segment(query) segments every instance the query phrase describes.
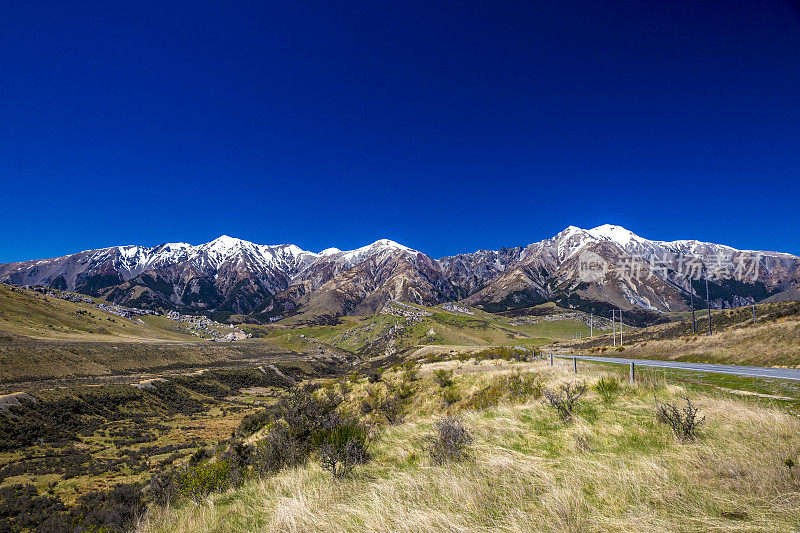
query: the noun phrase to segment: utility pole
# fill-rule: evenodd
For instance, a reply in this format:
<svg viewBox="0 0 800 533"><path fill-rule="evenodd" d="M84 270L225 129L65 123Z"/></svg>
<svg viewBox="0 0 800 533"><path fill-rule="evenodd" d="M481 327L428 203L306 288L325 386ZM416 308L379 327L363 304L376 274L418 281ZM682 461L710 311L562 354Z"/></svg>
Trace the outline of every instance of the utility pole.
<svg viewBox="0 0 800 533"><path fill-rule="evenodd" d="M590 338L594 337L593 336L593 314L590 314Z"/></svg>
<svg viewBox="0 0 800 533"><path fill-rule="evenodd" d="M711 328L711 319L710 304L709 291L708 284L707 271L706 274L705 281L707 297L708 320L708 335L710 336L712 335Z"/></svg>
<svg viewBox="0 0 800 533"><path fill-rule="evenodd" d="M690 281L690 298L691 304L692 320L692 324L693 334L696 334L696 325L695 310L693 302L693 288L691 282L691 278Z"/></svg>
<svg viewBox="0 0 800 533"><path fill-rule="evenodd" d="M613 345L616 346L616 336L615 317L615 311L616 310L612 309L612 329Z"/></svg>
<svg viewBox="0 0 800 533"><path fill-rule="evenodd" d="M753 325L756 325L756 313L755 304L752 305L753 315Z"/></svg>
<svg viewBox="0 0 800 533"><path fill-rule="evenodd" d="M624 345L623 344L623 329L622 314L623 312L620 308L619 312L620 332L620 346Z"/></svg>

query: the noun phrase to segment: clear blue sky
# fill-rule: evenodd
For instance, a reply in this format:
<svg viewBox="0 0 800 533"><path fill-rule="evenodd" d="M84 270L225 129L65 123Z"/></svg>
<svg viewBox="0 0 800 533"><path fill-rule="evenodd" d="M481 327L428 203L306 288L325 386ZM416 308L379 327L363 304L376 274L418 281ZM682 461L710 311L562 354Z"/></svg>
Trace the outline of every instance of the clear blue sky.
<svg viewBox="0 0 800 533"><path fill-rule="evenodd" d="M117 244L201 243L225 233L264 244L292 242L306 249L353 248L386 236L435 256L528 243L550 236L571 224L586 227L615 222L651 239L699 238L740 247L800 251L800 7L790 0L704 0L407 2L33 2L5 2L0 28L0 261L32 259Z"/></svg>

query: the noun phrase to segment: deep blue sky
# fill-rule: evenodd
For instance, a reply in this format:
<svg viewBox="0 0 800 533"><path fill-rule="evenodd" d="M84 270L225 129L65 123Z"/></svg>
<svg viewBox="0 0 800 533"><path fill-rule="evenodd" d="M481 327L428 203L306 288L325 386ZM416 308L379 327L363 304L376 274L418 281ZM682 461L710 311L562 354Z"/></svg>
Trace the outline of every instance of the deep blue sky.
<svg viewBox="0 0 800 533"><path fill-rule="evenodd" d="M435 256L534 242L573 224L583 227L615 222L651 239L699 238L740 247L800 252L800 8L789 0L525 1L417 2L117 2L5 2L0 27L0 261L32 259L117 244L201 243L224 233L265 244L290 242L314 251L331 246L350 249L386 236Z"/></svg>

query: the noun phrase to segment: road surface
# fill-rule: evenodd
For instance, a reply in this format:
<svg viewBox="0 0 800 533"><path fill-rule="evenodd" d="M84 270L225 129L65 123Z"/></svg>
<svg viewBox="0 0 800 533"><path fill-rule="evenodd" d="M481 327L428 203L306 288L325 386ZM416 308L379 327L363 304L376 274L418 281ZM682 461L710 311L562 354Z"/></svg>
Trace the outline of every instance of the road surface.
<svg viewBox="0 0 800 533"><path fill-rule="evenodd" d="M557 358L570 359L575 358L585 360L625 364L635 363L635 366L642 366L715 373L731 374L743 376L795 380L800 381L800 369L788 368L756 367L719 364L711 364L641 359L633 359L610 357L554 355Z"/></svg>

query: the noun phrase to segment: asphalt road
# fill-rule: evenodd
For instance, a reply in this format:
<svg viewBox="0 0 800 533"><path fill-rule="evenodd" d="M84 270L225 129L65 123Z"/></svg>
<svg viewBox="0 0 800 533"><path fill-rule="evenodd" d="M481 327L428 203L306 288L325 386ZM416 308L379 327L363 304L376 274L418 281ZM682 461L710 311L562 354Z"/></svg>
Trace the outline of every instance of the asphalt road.
<svg viewBox="0 0 800 533"><path fill-rule="evenodd" d="M578 359L605 362L625 364L635 363L635 366L643 366L716 373L730 374L751 377L757 377L794 380L800 381L800 369L743 366L733 365L696 363L641 359L633 359L610 357L580 356L574 356ZM553 354L555 358L572 359L573 356Z"/></svg>

